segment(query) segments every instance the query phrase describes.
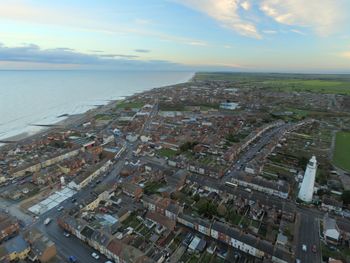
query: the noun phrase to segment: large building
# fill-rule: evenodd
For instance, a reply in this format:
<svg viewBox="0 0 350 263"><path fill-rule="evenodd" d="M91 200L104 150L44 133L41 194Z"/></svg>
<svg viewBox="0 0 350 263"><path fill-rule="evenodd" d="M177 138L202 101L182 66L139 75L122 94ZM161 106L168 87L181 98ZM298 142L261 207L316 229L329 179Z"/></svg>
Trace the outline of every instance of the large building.
<svg viewBox="0 0 350 263"><path fill-rule="evenodd" d="M314 190L315 176L316 176L317 164L316 157L312 156L307 166L298 196L299 199L305 202L312 202L313 194Z"/></svg>

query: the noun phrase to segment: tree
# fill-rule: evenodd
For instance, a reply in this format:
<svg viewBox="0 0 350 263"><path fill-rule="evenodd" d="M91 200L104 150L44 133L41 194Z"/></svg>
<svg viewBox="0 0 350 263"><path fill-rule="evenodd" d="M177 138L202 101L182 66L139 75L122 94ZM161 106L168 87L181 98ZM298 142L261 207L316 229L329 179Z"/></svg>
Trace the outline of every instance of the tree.
<svg viewBox="0 0 350 263"><path fill-rule="evenodd" d="M194 201L198 202L200 199L200 198L199 194L197 194L193 197Z"/></svg>
<svg viewBox="0 0 350 263"><path fill-rule="evenodd" d="M211 202L209 204L208 202L207 211L207 215L211 216L215 216L217 213L217 205Z"/></svg>
<svg viewBox="0 0 350 263"><path fill-rule="evenodd" d="M223 216L225 216L227 212L227 210L225 206L225 205L222 204L218 206L217 211L218 215Z"/></svg>
<svg viewBox="0 0 350 263"><path fill-rule="evenodd" d="M344 191L343 192L341 197L342 199L344 204L350 204L350 190L346 190Z"/></svg>

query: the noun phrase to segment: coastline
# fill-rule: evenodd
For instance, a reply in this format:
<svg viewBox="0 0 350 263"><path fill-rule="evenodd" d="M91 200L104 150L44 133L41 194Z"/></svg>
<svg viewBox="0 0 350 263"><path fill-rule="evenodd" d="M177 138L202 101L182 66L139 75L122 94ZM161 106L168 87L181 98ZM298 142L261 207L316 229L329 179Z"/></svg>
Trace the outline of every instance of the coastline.
<svg viewBox="0 0 350 263"><path fill-rule="evenodd" d="M195 72L190 74L192 75L185 81L168 85L156 87L152 87L151 89L140 92L137 92L131 95L127 96L119 96L124 99L120 99L110 100L107 104L95 107L92 108L82 113L78 114L68 115L60 120L56 122L51 123L50 125L61 126L59 127L41 127L39 130L31 132L22 132L18 134L4 138L0 139L0 141L8 141L12 143L0 143L0 150L3 150L16 144L27 143L34 141L46 135L56 129L69 129L70 126L75 125L79 122L83 123L87 120L87 116L91 114L95 115L99 113L99 111L104 111L109 109L114 106L116 102L125 100L130 99L136 95L145 92L149 92L155 89L171 87L171 86L184 84L192 81L196 73Z"/></svg>

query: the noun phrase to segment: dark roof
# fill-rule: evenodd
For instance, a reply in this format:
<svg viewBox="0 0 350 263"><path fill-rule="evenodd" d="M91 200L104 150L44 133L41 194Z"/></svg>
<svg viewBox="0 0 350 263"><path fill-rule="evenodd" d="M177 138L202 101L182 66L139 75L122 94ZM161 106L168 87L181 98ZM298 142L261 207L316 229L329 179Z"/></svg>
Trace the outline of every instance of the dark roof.
<svg viewBox="0 0 350 263"><path fill-rule="evenodd" d="M89 239L91 239L94 233L94 229L90 228L92 227L86 226L82 229L81 233L82 235Z"/></svg>

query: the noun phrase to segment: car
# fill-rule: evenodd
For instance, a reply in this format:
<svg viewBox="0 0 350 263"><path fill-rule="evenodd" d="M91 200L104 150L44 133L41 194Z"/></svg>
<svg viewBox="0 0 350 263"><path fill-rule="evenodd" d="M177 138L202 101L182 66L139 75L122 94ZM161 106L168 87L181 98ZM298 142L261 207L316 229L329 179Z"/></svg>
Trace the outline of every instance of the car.
<svg viewBox="0 0 350 263"><path fill-rule="evenodd" d="M304 243L302 246L302 250L305 252L307 252L307 247Z"/></svg>
<svg viewBox="0 0 350 263"><path fill-rule="evenodd" d="M65 231L64 233L63 231L63 235L68 238L69 236L70 238L70 233L69 233Z"/></svg>
<svg viewBox="0 0 350 263"><path fill-rule="evenodd" d="M97 260L101 257L96 253L94 252L90 255Z"/></svg>
<svg viewBox="0 0 350 263"><path fill-rule="evenodd" d="M47 225L51 223L52 219L50 218L46 218L44 221L44 225Z"/></svg>
<svg viewBox="0 0 350 263"><path fill-rule="evenodd" d="M312 248L312 252L314 253L318 252L317 251L316 245L313 245Z"/></svg>
<svg viewBox="0 0 350 263"><path fill-rule="evenodd" d="M58 210L59 212L63 210L64 208L65 207L61 206L57 208L57 212Z"/></svg>
<svg viewBox="0 0 350 263"><path fill-rule="evenodd" d="M74 256L69 256L68 260L70 260L68 261L74 263L78 262L77 258Z"/></svg>
<svg viewBox="0 0 350 263"><path fill-rule="evenodd" d="M109 261L104 262L107 263L112 263L114 262L107 260Z"/></svg>
<svg viewBox="0 0 350 263"><path fill-rule="evenodd" d="M301 260L300 259L296 259L295 263L301 263Z"/></svg>
<svg viewBox="0 0 350 263"><path fill-rule="evenodd" d="M72 198L71 201L73 203L74 203L78 200L76 198Z"/></svg>

